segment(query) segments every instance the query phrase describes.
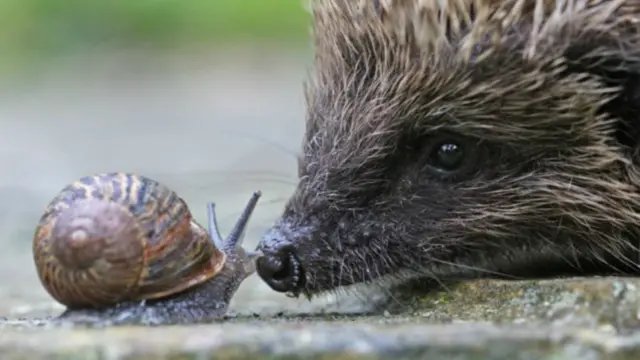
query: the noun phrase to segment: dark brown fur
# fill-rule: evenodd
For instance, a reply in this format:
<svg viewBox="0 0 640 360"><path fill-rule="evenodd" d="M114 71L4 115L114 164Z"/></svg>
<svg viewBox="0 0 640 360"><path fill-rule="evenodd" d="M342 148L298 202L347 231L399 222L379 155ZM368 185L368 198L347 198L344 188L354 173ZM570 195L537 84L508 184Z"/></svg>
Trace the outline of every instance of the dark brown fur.
<svg viewBox="0 0 640 360"><path fill-rule="evenodd" d="M306 132L299 161L299 183L278 222L265 236L260 245L267 255L262 262L279 257L284 249L292 252L303 270L305 280L278 290L311 295L346 285L420 276L439 280L495 276L506 278L615 273L638 274L640 230L640 175L637 157L640 117L640 5L635 1L584 1L451 0L444 2L432 0L312 0L316 57L314 74L308 84ZM454 143L465 149L462 170L452 173L437 171L431 160L437 144ZM258 268L258 273L271 285L277 276Z"/></svg>

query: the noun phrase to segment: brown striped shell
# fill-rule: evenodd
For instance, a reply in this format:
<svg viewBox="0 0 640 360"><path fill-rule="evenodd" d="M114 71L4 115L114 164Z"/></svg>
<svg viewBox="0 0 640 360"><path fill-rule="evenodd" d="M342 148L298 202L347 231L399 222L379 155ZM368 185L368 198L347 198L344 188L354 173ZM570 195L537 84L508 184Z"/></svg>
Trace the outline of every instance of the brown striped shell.
<svg viewBox="0 0 640 360"><path fill-rule="evenodd" d="M49 203L36 229L33 244L33 253L38 275L45 288L56 300L70 308L107 307L123 301L159 298L179 292L210 279L222 269L225 259L224 253L215 247L207 231L193 220L186 203L175 193L162 184L142 176L125 173L105 173L81 178L66 187Z"/></svg>

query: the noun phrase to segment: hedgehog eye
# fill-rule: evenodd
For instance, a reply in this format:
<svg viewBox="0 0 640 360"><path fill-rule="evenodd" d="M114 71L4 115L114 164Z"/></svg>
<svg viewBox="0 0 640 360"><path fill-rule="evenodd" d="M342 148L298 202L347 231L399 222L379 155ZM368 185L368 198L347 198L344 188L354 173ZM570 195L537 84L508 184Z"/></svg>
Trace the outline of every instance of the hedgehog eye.
<svg viewBox="0 0 640 360"><path fill-rule="evenodd" d="M443 142L436 145L431 154L430 159L432 165L446 171L454 171L460 167L463 164L465 156L464 150L461 144L451 141Z"/></svg>
<svg viewBox="0 0 640 360"><path fill-rule="evenodd" d="M428 151L427 165L431 170L435 170L440 175L458 175L467 169L474 151L473 147L468 147L469 143L462 138L455 136L448 136L444 137L440 137L429 142Z"/></svg>

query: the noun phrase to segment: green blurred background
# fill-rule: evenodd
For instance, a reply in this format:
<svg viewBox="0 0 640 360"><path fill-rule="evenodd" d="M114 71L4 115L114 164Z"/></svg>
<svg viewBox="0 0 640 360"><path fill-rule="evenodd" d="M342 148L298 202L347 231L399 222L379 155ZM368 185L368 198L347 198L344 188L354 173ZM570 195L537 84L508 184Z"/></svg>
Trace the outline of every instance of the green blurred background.
<svg viewBox="0 0 640 360"><path fill-rule="evenodd" d="M56 56L72 54L98 47L145 47L174 49L184 47L230 44L241 42L254 42L275 41L294 45L304 43L308 36L308 13L303 0L96 0L0 0L0 71L14 70L28 64L36 64Z"/></svg>

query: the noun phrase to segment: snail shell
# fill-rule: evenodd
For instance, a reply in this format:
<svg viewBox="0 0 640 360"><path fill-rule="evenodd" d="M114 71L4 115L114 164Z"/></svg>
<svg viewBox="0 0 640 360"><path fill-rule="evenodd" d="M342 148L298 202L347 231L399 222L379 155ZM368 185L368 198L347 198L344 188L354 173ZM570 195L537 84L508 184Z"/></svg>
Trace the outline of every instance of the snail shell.
<svg viewBox="0 0 640 360"><path fill-rule="evenodd" d="M33 242L33 254L39 278L48 293L59 302L70 308L107 307L124 301L160 298L180 292L210 279L220 272L225 262L225 254L216 248L207 231L193 220L185 201L167 187L149 178L129 173L104 173L81 178L67 186L49 203L37 226Z"/></svg>

